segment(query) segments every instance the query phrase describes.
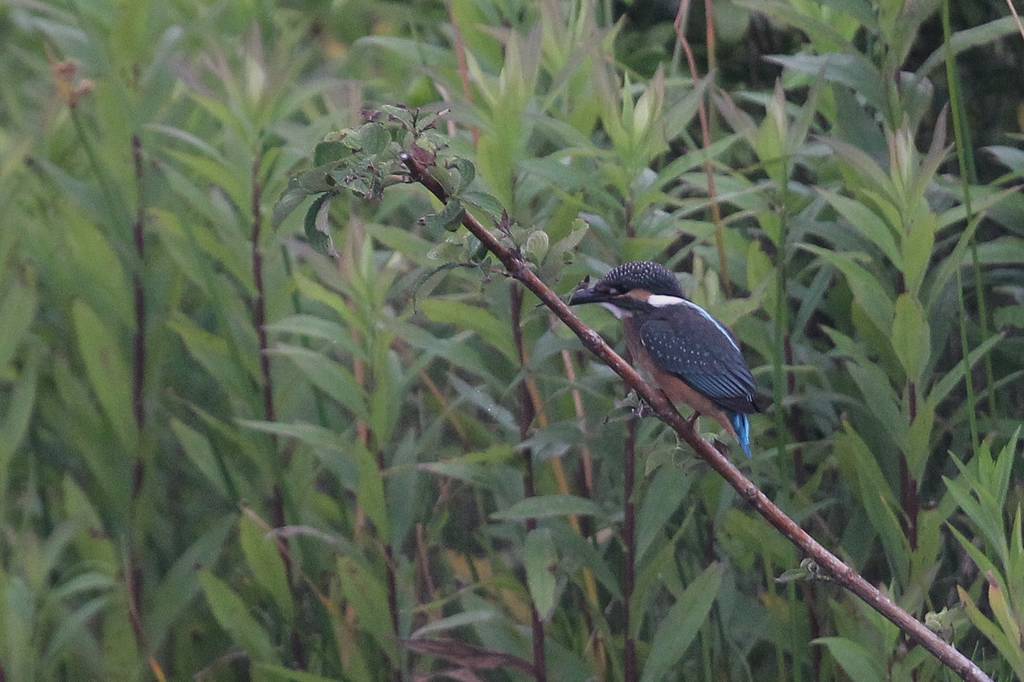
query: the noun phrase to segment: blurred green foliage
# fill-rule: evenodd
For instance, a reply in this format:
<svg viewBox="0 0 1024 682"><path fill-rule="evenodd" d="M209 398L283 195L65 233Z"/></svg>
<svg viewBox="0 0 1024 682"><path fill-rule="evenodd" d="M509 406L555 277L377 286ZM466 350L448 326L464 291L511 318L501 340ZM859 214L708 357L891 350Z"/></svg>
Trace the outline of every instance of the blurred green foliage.
<svg viewBox="0 0 1024 682"><path fill-rule="evenodd" d="M1018 431L1024 408L1024 134L1024 45L1002 2L955 3L945 28L938 0L714 0L718 44L709 55L702 4L687 23L702 74L693 80L672 28L676 3L500 0L167 2L10 0L0 5L0 265L0 679L324 679L530 678L532 611L543 627L547 674L558 680L623 679L626 639L635 641L644 680L935 680L951 675L867 606L828 583L793 579L802 558L653 419L636 425L635 548L624 545L623 465L632 415L617 379L500 270L457 223L464 209L499 229L560 293L626 259L655 258L680 272L687 294L733 328L774 407L754 420L751 477L813 535L1000 680L1024 677L1024 573ZM393 156L411 140L443 160L436 177L459 200L444 207L397 176ZM605 312L582 310L585 321L614 341L620 329ZM626 560L636 566L627 631L622 600ZM701 145L700 102L708 103L710 146Z"/></svg>

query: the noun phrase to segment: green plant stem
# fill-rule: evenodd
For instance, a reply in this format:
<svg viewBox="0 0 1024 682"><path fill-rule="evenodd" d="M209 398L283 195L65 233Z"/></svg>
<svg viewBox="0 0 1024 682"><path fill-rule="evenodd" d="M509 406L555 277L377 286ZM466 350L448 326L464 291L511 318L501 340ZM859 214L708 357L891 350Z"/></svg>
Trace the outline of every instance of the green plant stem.
<svg viewBox="0 0 1024 682"><path fill-rule="evenodd" d="M788 227L786 204L788 182L784 181L781 190L781 207L779 213L780 226L779 241L776 245L775 310L775 323L772 359L773 375L773 394L777 449L780 466L784 460L789 439L784 407L785 393L785 376L784 371L788 318L788 311L786 303L786 246ZM793 461L794 477L800 477L799 462ZM788 169L784 167L784 178Z"/></svg>
<svg viewBox="0 0 1024 682"><path fill-rule="evenodd" d="M706 93L701 97L698 107L698 115L702 138L703 163L706 179L712 219L715 229L715 240L719 263L719 277L726 296L732 297L732 282L729 274L725 241L725 229L718 197L714 171L708 150L711 145L711 135L707 103L708 99ZM694 86L700 78L694 55L685 32L690 0L681 0L674 23L677 39L685 54ZM714 31L713 26L709 26L708 31L709 39L713 39Z"/></svg>
<svg viewBox="0 0 1024 682"><path fill-rule="evenodd" d="M950 96L955 140L962 189L966 213L965 222L969 224L973 216L970 187L975 178L975 166L969 128L966 121L963 99L960 94L959 81L956 65L956 58L951 48L951 24L949 0L944 0L941 13L944 39L947 82ZM970 241L976 302L982 339L988 339L991 334L986 293L984 289L976 239ZM989 414L997 414L994 371L991 354L986 354L984 361L988 398ZM969 351L965 329L967 321L966 310L963 300L962 281L958 280L961 315L961 337L965 362ZM975 424L972 429L972 444L976 449L978 441ZM973 400L970 404L972 416L976 410ZM969 387L971 382L969 375L964 376Z"/></svg>
<svg viewBox="0 0 1024 682"><path fill-rule="evenodd" d="M319 425L326 428L328 427L328 422L326 408L321 389L314 386L312 390ZM285 244L280 247L287 277L291 280L293 273L292 259ZM303 314L303 309L300 297L297 289L293 289L291 295L292 302L294 311L298 314ZM312 345L307 337L303 337L300 342L303 347L308 349L312 349Z"/></svg>
<svg viewBox="0 0 1024 682"><path fill-rule="evenodd" d="M99 185L112 220L116 222L118 226L125 225L129 222L127 215L115 197L115 193L106 174L103 169L76 107L70 107L69 112L78 137L86 153L87 158Z"/></svg>
<svg viewBox="0 0 1024 682"><path fill-rule="evenodd" d="M703 667L703 679L709 682L711 682L717 679L714 673L715 668L713 658L711 629L711 616L701 626L699 635L701 643L701 656Z"/></svg>
<svg viewBox="0 0 1024 682"><path fill-rule="evenodd" d="M969 348L966 326L967 318L967 313L963 296L963 279L961 269L958 265L956 273L958 292L958 303L960 322L960 339L962 358L961 358L964 369L964 379L967 396L967 409L971 438L972 452L977 452L980 443L976 412L976 400L972 377L970 364L968 360Z"/></svg>
<svg viewBox="0 0 1024 682"><path fill-rule="evenodd" d="M772 358L773 376L773 394L777 449L780 465L786 461L785 455L792 439L792 434L787 424L787 413L784 408L786 397L795 391L795 375L784 370L791 362L791 347L787 291L788 227L789 171L788 156L782 159L782 183L779 189L779 238L776 250L775 305L775 335ZM804 475L803 453L799 447L793 447L791 467L794 488L799 489L802 484ZM801 651L794 640L792 652L792 681L802 682L803 666ZM800 606L795 590L789 589L786 594L790 609L795 612ZM808 602L807 609L813 614L813 604ZM814 618L812 630L816 629L817 622ZM785 470L780 472L785 480Z"/></svg>

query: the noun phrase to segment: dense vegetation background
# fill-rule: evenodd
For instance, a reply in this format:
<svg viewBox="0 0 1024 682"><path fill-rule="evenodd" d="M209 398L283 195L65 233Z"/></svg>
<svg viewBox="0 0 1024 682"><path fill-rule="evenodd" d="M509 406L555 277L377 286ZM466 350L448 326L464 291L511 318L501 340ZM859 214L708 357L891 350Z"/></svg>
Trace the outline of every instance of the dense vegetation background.
<svg viewBox="0 0 1024 682"><path fill-rule="evenodd" d="M457 162L443 177L465 206L492 225L503 207L515 222L507 232L559 293L625 259L655 258L679 272L689 296L734 328L773 408L754 420L754 459L740 463L773 499L821 541L999 679L1024 678L1024 580L1018 428L1024 408L1024 44L1002 0L943 3L933 0L719 0L693 7L686 25L694 65L673 30L676 2L316 1L7 0L0 12L0 679L432 679L521 679L533 676L532 619L542 624L548 677L559 680L622 679L631 647L645 680L948 680L952 675L864 604L800 567L802 557L654 419L636 420L618 380L497 267L421 188L398 184L382 192L345 161L409 142L400 129L363 125L362 110L397 104L419 107L418 127L450 105L421 140ZM321 164L333 172L291 183L291 215L273 209L296 173ZM580 312L610 340L621 332L603 310ZM623 464L633 452L638 461L632 498Z"/></svg>

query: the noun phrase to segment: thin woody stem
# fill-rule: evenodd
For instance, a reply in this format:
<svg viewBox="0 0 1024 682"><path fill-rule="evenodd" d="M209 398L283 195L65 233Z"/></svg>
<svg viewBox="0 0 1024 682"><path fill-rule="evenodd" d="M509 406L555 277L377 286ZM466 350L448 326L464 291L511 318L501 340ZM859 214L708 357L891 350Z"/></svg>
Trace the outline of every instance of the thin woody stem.
<svg viewBox="0 0 1024 682"><path fill-rule="evenodd" d="M705 172L713 224L715 228L716 249L719 257L719 271L723 288L727 295L731 295L731 284L725 247L724 225L718 200L715 176L708 153L711 143L710 122L707 107L707 98L702 95L698 107L698 115L702 138L702 147L705 157L703 166ZM674 28L680 45L684 52L694 86L700 78L694 55L685 33L685 25L689 10L690 0L682 0L674 22ZM709 13L707 20L707 34L709 46L709 72L714 70L713 55L714 33L713 22ZM706 10L710 8L710 2L705 3Z"/></svg>
<svg viewBox="0 0 1024 682"><path fill-rule="evenodd" d="M597 332L585 325L559 296L532 271L526 262L467 211L461 222L481 243L501 261L510 276L518 280L578 336L583 344L622 378L624 382L649 404L657 416L668 425L704 460L720 475L767 521L815 562L824 574L862 600L896 625L908 636L933 654L937 659L964 679L973 682L992 681L977 665L900 607L817 541L777 506L724 455L703 439L675 409L664 395L642 379L638 372L610 347ZM427 168L410 154L404 152L400 157L414 179L442 201L447 201L448 195L440 184L426 172Z"/></svg>
<svg viewBox="0 0 1024 682"><path fill-rule="evenodd" d="M251 172L251 265L256 295L252 303L252 319L258 342L260 379L264 417L268 422L276 421L273 383L266 326L267 322L266 293L261 242L263 225L262 212L263 186L260 177L263 157L261 152L257 152L252 163ZM286 525L283 490L280 482L274 482L271 493L271 512L273 525L278 529ZM290 635L292 655L295 663L300 669L305 669L307 662L305 648L298 629L293 628ZM294 569L286 538L281 553L290 586ZM277 436L271 436L273 455L277 457ZM284 466L289 462L287 453L284 457Z"/></svg>
<svg viewBox="0 0 1024 682"><path fill-rule="evenodd" d="M530 609L531 618L533 665L534 679L538 682L544 682L548 679L545 653L545 636L544 625L535 605L531 599ZM521 325L521 312L523 296L521 286L512 282L510 289L511 321L514 340L521 367L525 370L527 365ZM535 410L525 381L520 383L520 406L517 414L521 441L528 440L530 426L535 416ZM522 451L527 474L524 481L527 498L536 495L534 468L532 460L533 456L531 448L527 448ZM526 520L527 531L531 531L537 528L536 519L530 518Z"/></svg>

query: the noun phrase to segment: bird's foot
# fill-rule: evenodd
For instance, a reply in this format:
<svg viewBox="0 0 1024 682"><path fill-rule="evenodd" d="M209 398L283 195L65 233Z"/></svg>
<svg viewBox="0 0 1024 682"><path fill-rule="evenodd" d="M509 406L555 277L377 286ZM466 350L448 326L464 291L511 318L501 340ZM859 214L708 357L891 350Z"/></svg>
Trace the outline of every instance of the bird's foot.
<svg viewBox="0 0 1024 682"><path fill-rule="evenodd" d="M613 404L613 411L605 416L605 424L612 420L631 418L637 415L637 411L641 409L644 404L643 400L639 396L635 391L630 391L622 399L616 400Z"/></svg>
<svg viewBox="0 0 1024 682"><path fill-rule="evenodd" d="M701 414L695 410L691 417L686 420L687 425L693 429L699 432L699 419Z"/></svg>
<svg viewBox="0 0 1024 682"><path fill-rule="evenodd" d="M644 399L634 390L631 390L622 400L615 403L615 409L629 410L633 418L641 419L650 416L654 416L656 413Z"/></svg>
<svg viewBox="0 0 1024 682"><path fill-rule="evenodd" d="M637 404L633 409L633 415L638 419L642 419L651 416L653 416L657 413L650 407L646 401L640 399Z"/></svg>

